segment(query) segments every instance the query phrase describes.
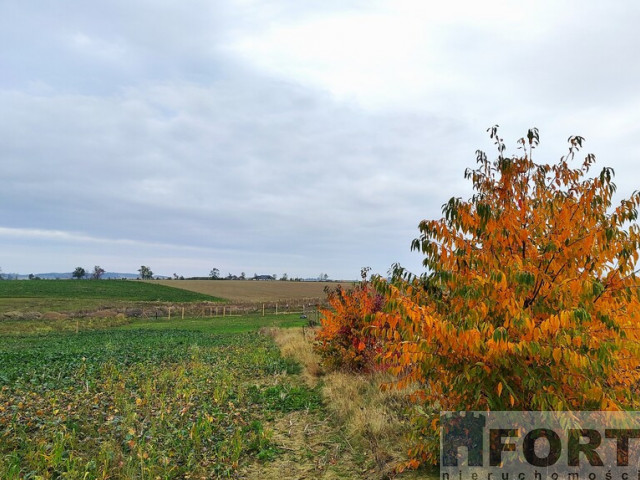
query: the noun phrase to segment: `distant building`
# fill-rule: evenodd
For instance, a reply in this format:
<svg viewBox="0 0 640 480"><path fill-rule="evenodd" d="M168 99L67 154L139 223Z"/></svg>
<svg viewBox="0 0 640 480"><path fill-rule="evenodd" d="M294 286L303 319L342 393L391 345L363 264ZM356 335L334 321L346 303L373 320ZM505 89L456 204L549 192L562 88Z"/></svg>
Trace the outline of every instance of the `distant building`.
<svg viewBox="0 0 640 480"><path fill-rule="evenodd" d="M259 280L263 281L274 280L276 279L271 275L255 275L253 278L253 280Z"/></svg>

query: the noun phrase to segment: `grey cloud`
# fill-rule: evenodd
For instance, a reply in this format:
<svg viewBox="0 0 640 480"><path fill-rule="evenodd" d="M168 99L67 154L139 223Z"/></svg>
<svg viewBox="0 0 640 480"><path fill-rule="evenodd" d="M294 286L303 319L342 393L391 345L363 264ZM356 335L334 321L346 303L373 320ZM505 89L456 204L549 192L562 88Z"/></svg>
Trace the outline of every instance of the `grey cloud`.
<svg viewBox="0 0 640 480"><path fill-rule="evenodd" d="M529 126L539 126L543 139L539 157L552 161L564 153L564 139L574 133L597 139L604 117L610 122L604 139L587 144L604 162L628 169L634 166L638 67L632 60L637 9L626 12L613 6L594 34L575 17L569 35L552 27L529 43L510 42L468 24L445 37L441 52L451 73L466 78L472 87L438 91L429 103L370 111L302 83L269 75L234 57L227 45L250 30L308 17L368 7L362 2L316 2L198 1L187 6L176 2L118 1L104 3L58 2L6 2L0 5L0 17L11 19L0 32L0 55L4 69L0 81L0 157L4 180L0 190L0 227L68 232L76 240L3 234L0 228L0 266L5 270L69 269L82 262L132 271L147 262L157 273L205 274L213 266L236 273L284 273L306 276L326 272L335 277L356 277L362 265L383 273L395 260L419 271L420 256L408 250L420 219L439 217L441 205L451 196L469 196L469 184L461 178L465 167L473 165L475 148L492 149L483 130L493 123L506 124L503 133L511 152ZM619 180L629 189L634 181L629 174Z"/></svg>
<svg viewBox="0 0 640 480"><path fill-rule="evenodd" d="M398 238L396 233L404 221L413 226L420 220L419 212L432 194L424 185L438 185L443 165L415 155L434 137L459 127L439 124L437 119L383 115L371 116L336 103L322 94L280 81L246 75L237 82L213 82L207 86L186 83L129 88L108 97L79 95L39 96L5 91L0 101L11 114L0 120L4 159L8 160L10 180L1 193L0 211L8 227L70 230L108 238L139 240L171 238L172 243L222 250L262 252L266 256L284 252L294 256L299 268L340 250L351 253L384 251L380 244L401 244L401 251L383 254L383 269L405 252L410 238ZM362 260L340 267L342 276L356 275Z"/></svg>

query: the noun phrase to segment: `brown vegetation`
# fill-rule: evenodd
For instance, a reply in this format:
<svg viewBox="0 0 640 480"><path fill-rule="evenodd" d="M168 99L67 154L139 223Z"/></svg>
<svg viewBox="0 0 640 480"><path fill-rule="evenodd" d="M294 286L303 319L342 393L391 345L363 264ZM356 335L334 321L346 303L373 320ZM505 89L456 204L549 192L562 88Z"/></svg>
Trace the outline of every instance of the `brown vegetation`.
<svg viewBox="0 0 640 480"><path fill-rule="evenodd" d="M410 428L408 421L408 410L411 406L406 397L407 392L394 389L382 389L381 386L392 380L388 374L380 373L358 375L340 372L324 373L320 365L320 358L313 348L316 329L286 329L274 328L265 331L274 337L283 356L295 359L303 366L303 378L312 386L322 381L322 396L331 415L332 422L340 432L352 452L360 452L364 465L363 478L389 478L394 476L394 467L407 461L408 444L407 439ZM417 472L405 472L402 478L414 478ZM420 475L426 474L423 470Z"/></svg>
<svg viewBox="0 0 640 480"><path fill-rule="evenodd" d="M324 287L334 287L338 284L331 282L302 282L284 281L222 280L161 280L159 281L151 281L155 284L159 284L205 294L226 299L232 302L261 302L278 301L292 299L308 299L312 301L324 300L325 296ZM346 287L351 282L344 282Z"/></svg>

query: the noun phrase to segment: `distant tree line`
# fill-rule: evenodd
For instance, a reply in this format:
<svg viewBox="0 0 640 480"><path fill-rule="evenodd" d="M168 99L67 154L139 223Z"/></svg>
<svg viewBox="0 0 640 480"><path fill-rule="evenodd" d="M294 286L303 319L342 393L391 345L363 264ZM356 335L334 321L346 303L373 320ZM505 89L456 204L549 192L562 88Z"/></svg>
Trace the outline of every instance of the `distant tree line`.
<svg viewBox="0 0 640 480"><path fill-rule="evenodd" d="M95 280L100 280L106 272L102 267L96 265L91 273L89 275L83 267L76 267L72 273L72 277L76 279L82 279L88 277ZM138 269L139 279L146 280L153 279L153 272L150 267L143 265Z"/></svg>
<svg viewBox="0 0 640 480"><path fill-rule="evenodd" d="M291 277L285 272L278 278L278 274L264 275L259 275L254 273L253 277L248 277L244 271L239 275L229 273L223 277L220 273L220 269L215 267L210 270L208 277L185 277L176 273L171 277L156 277L156 279L163 278L177 280L248 280L275 281L275 280L284 281L329 281L329 277L327 273L322 273L316 278L311 278ZM71 273L71 278L79 280L86 279L101 280L106 272L100 265L95 265L92 271L88 271L84 267L78 266ZM137 270L139 275L137 279L150 280L154 279L154 274L150 267L143 265ZM5 274L0 267L0 280L19 279L18 274ZM32 274L28 275L29 280L40 280L41 278Z"/></svg>
<svg viewBox="0 0 640 480"><path fill-rule="evenodd" d="M229 273L224 278L220 273L220 269L215 267L210 270L208 277L191 277L188 279L199 279L222 280L247 280L246 272L241 272L240 276ZM254 273L253 277L249 278L251 280L273 281L277 280L284 281L304 281L305 279L298 277L290 277L286 272L281 275L279 279L277 274L265 275L259 275ZM316 280L327 281L329 277L327 274L320 274ZM175 280L175 273L174 278Z"/></svg>

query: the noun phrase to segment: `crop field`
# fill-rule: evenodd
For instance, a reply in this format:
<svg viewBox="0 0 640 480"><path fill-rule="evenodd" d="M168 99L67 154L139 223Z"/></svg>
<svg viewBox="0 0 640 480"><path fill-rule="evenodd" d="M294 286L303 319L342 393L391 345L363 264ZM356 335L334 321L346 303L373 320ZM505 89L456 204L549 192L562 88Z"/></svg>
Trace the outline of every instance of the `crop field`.
<svg viewBox="0 0 640 480"><path fill-rule="evenodd" d="M128 301L188 302L197 301L213 301L220 300L205 293L174 288L169 288L173 285L162 285L157 282L145 282L125 280L102 280L98 281L84 280L33 280L29 281L0 281L0 298L43 298L52 299L59 298L92 299L96 298L105 299L114 299Z"/></svg>
<svg viewBox="0 0 640 480"><path fill-rule="evenodd" d="M46 280L0 282L0 479L166 479L365 478L375 464L370 453L350 443L345 427L331 420L334 411L322 400L323 383L311 382L296 360L282 356L272 337L263 332L265 328L293 328L290 334L304 340L303 326L308 322L300 314L211 316L184 316L184 308L216 308L217 297L168 287L159 282ZM120 305L124 309L175 309L175 316L127 316L112 310L84 310L107 305ZM261 283L287 288L290 282L244 282L235 289ZM321 292L324 284L309 284Z"/></svg>
<svg viewBox="0 0 640 480"><path fill-rule="evenodd" d="M300 282L288 281L216 280L168 280L144 282L164 285L212 296L227 299L232 302L264 302L303 299L324 299L326 295L324 291L326 287L333 288L337 286L337 282ZM348 286L353 282L342 282L343 286Z"/></svg>
<svg viewBox="0 0 640 480"><path fill-rule="evenodd" d="M325 470L356 479L341 469L347 468L329 458L340 450L330 446L319 390L305 386L298 378L299 365L282 358L271 338L256 331L263 326L296 326L304 322L296 316L283 316L149 321L137 320L116 327L41 335L18 335L5 333L0 322L0 479L55 478L77 479L262 478L265 471L286 461L300 465L304 463L320 478ZM287 448L287 436L298 427L301 441Z"/></svg>
<svg viewBox="0 0 640 480"><path fill-rule="evenodd" d="M146 282L123 280L102 280L98 281L88 280L23 280L19 281L0 281L0 312L12 310L63 311L98 308L105 305L113 306L121 304L130 304L134 302L165 302L176 303L199 302L217 302L223 300L203 293L174 288L154 282Z"/></svg>

